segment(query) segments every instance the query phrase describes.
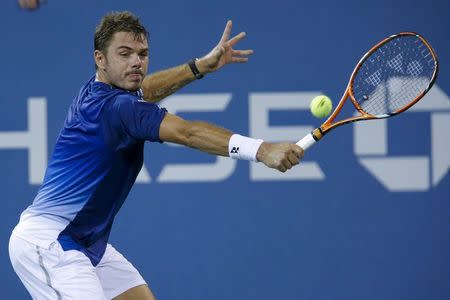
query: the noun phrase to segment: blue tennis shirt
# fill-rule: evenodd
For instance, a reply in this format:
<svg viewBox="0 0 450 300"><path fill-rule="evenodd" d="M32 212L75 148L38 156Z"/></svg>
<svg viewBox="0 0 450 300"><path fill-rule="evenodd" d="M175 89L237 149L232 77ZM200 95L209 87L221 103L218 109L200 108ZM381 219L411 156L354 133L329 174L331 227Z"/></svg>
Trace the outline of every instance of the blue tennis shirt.
<svg viewBox="0 0 450 300"><path fill-rule="evenodd" d="M145 141L159 142L159 127L167 111L154 104L143 101L141 91L133 93L96 81L94 76L83 86L71 105L64 125L56 142L55 148L46 171L44 181L33 202L21 216L21 222L30 224L18 231L20 236L30 237L32 224L54 236L56 227L57 239L65 250L79 250L86 254L94 266L99 263L104 253L114 219L134 183L143 163L143 149Z"/></svg>

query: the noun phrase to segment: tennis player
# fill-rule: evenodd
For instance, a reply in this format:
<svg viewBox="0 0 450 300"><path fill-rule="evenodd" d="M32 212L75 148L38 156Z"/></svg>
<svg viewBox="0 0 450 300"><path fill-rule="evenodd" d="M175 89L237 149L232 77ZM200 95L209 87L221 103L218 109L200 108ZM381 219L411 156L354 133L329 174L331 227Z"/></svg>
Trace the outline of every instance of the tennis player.
<svg viewBox="0 0 450 300"><path fill-rule="evenodd" d="M233 46L246 35L241 33L229 39L232 25L229 21L217 46L208 54L198 60L194 59L185 64L151 75L146 76L149 61L148 52L148 34L137 17L128 12L106 14L96 29L94 40L94 58L97 68L96 74L81 88L70 107L64 126L59 135L42 184L33 202L21 215L19 223L12 232L9 245L10 258L15 271L34 299L155 299L147 284L133 265L107 242L115 216L126 198L142 166L144 142L171 142L194 148L212 154L259 162L283 172L298 164L304 151L295 144L282 143L272 144L233 133L225 129L203 122L191 122L169 113L154 103L193 81L230 63L246 62L252 50L234 50Z"/></svg>

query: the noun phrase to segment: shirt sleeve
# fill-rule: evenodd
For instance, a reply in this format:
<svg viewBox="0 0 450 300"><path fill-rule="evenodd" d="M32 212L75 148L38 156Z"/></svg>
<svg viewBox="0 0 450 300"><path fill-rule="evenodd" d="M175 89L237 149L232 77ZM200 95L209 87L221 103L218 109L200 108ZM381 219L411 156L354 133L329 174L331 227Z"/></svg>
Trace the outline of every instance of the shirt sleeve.
<svg viewBox="0 0 450 300"><path fill-rule="evenodd" d="M162 120L166 114L167 110L153 103L139 101L134 98L127 95L121 95L117 97L113 106L113 112L118 114L115 119L117 127L124 131L125 134L136 140L146 140L154 142L162 142L159 137L159 131Z"/></svg>

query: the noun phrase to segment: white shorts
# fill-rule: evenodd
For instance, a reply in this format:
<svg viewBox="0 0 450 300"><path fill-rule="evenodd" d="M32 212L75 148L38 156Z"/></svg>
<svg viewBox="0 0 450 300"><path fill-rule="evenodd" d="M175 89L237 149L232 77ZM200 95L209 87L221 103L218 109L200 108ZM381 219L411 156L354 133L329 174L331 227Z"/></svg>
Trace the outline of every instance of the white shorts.
<svg viewBox="0 0 450 300"><path fill-rule="evenodd" d="M132 288L146 283L134 266L128 261L114 248L108 243L104 256L98 265L94 267L88 258L82 252L75 250L64 251L56 240L48 249L40 247L12 234L9 243L9 254L13 268L31 295L33 299L77 299L84 300L111 299Z"/></svg>

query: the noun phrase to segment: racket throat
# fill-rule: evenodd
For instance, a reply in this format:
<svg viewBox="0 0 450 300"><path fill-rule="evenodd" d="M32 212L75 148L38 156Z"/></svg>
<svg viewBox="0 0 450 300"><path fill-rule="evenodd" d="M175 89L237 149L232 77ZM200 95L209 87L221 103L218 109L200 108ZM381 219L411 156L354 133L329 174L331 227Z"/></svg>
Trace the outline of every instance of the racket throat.
<svg viewBox="0 0 450 300"><path fill-rule="evenodd" d="M320 127L318 128L317 128L311 132L312 137L313 137L316 142L320 140L324 135L324 133Z"/></svg>

